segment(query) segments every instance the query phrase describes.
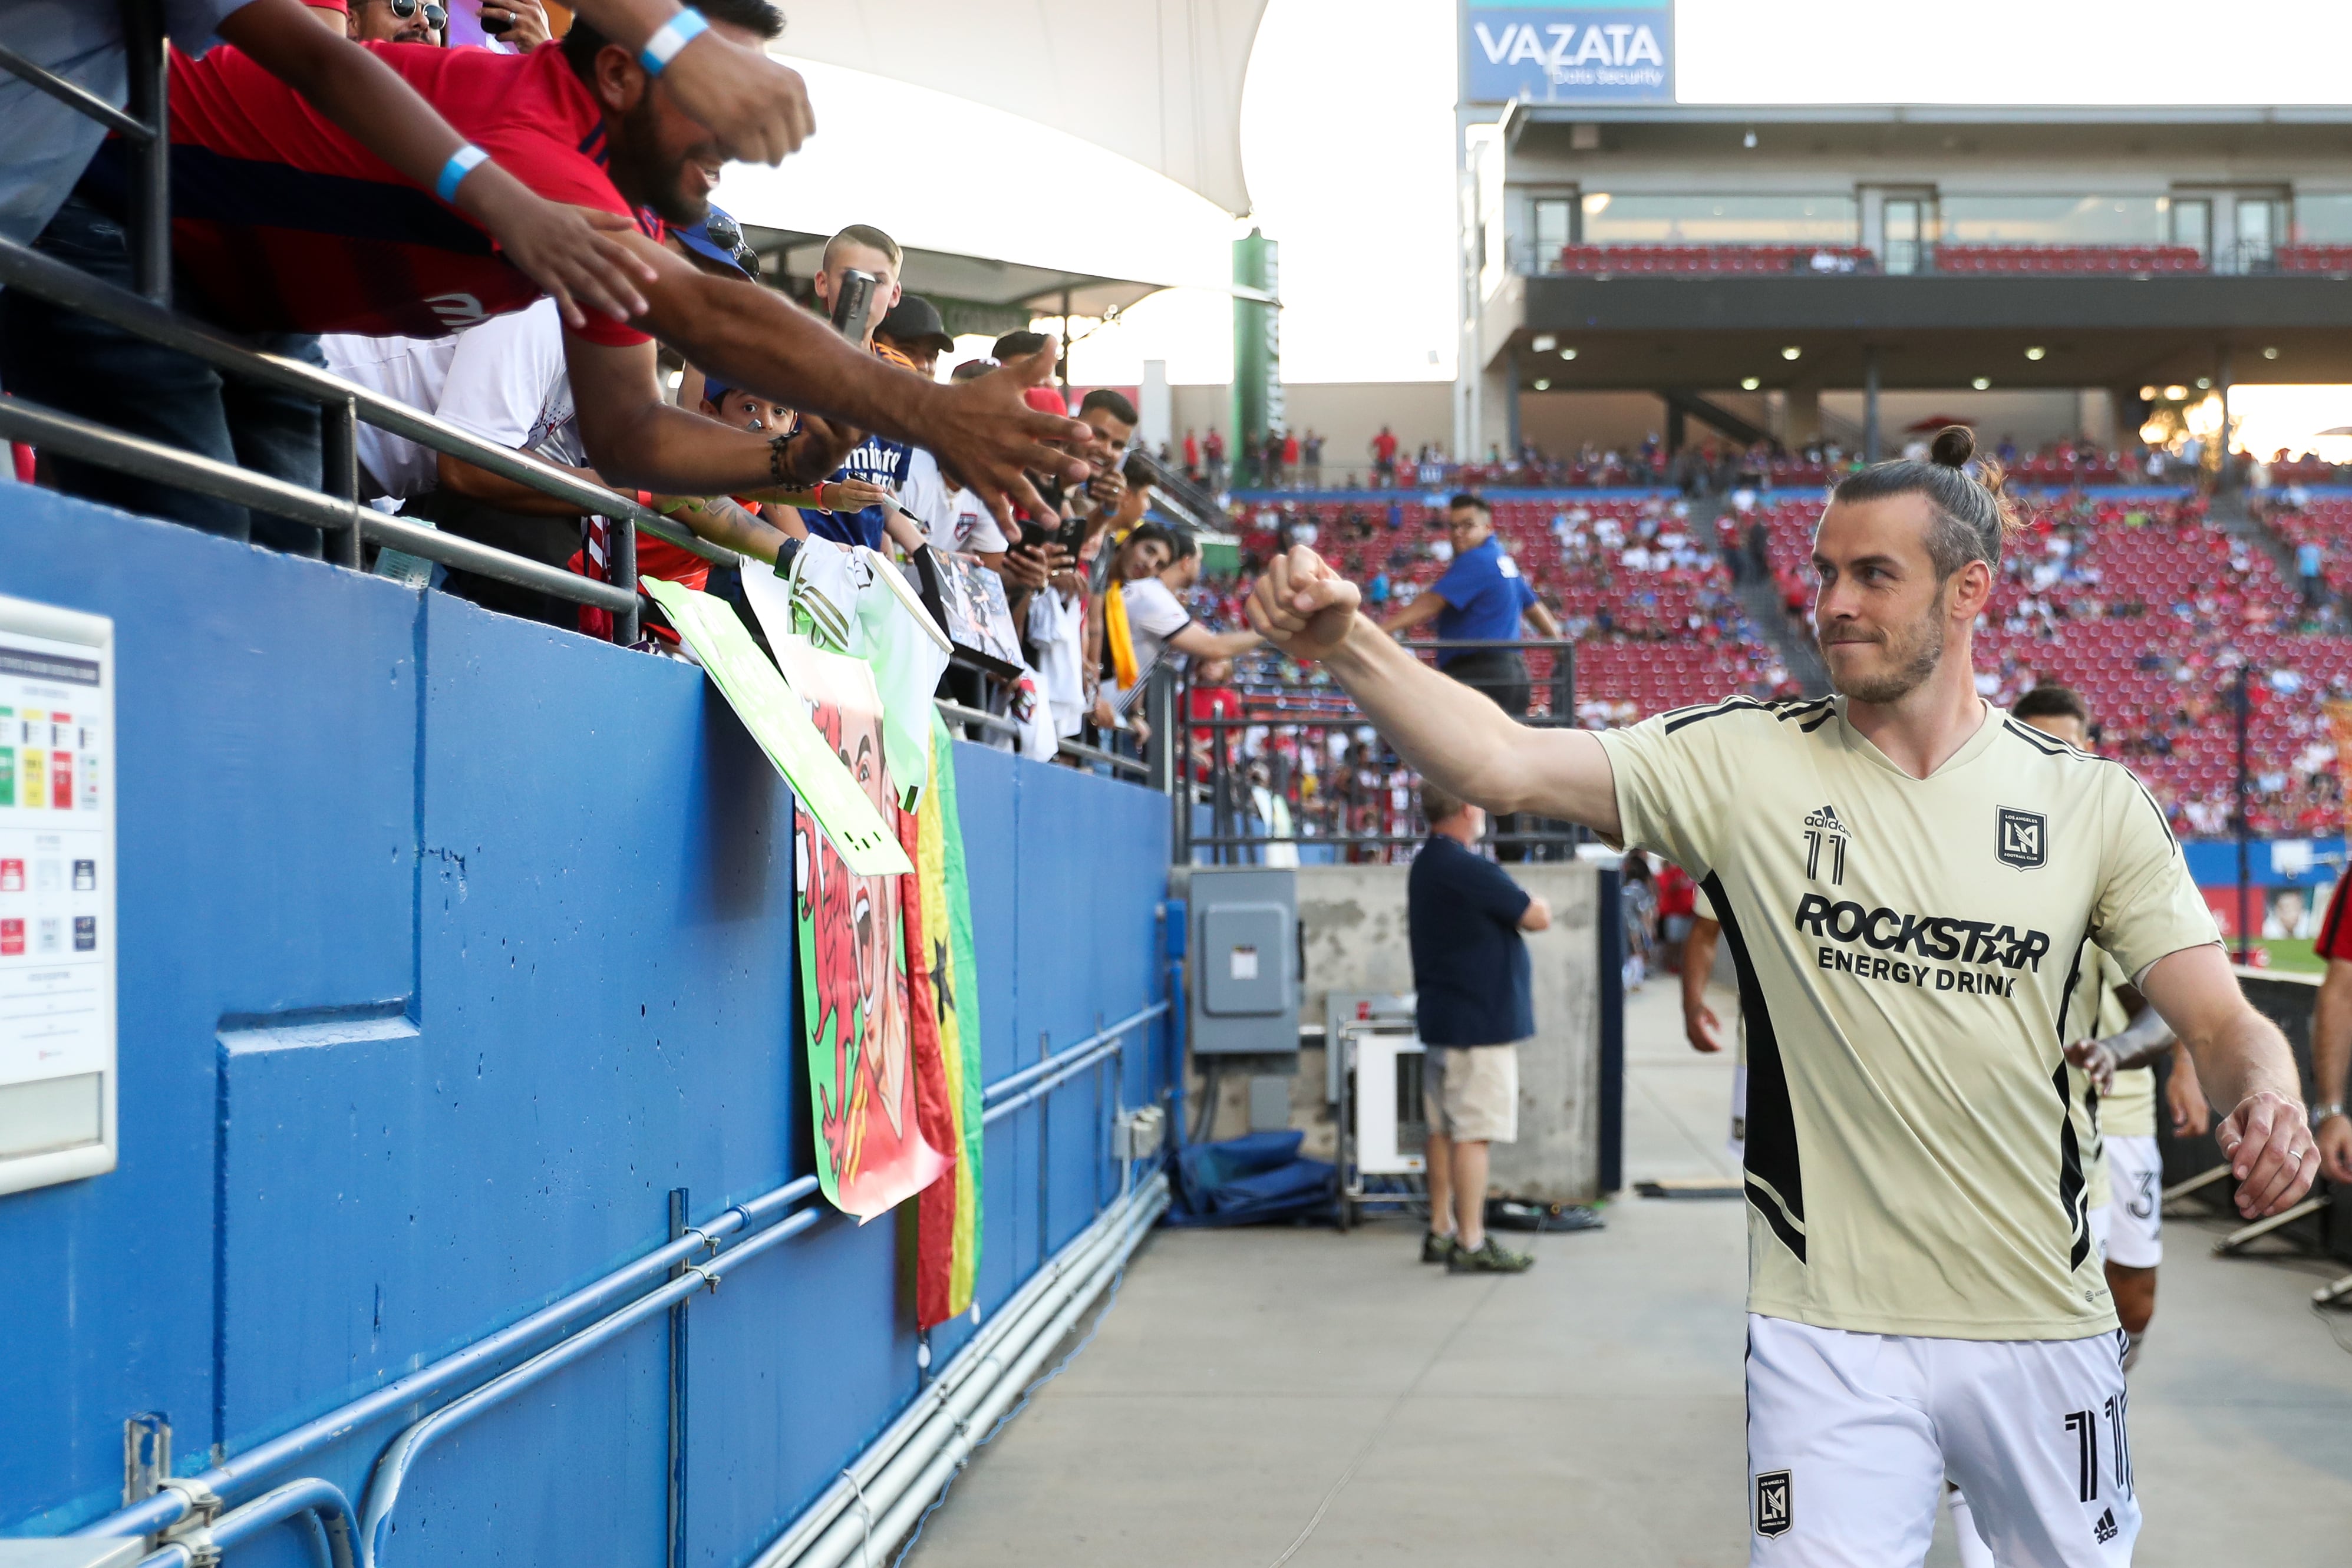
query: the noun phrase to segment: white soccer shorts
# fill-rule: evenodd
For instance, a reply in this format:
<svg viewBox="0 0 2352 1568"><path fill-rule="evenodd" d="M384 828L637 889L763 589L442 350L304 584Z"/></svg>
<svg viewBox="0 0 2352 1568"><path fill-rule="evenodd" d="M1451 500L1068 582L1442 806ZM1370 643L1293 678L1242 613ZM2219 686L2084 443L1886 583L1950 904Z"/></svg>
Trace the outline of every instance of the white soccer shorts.
<svg viewBox="0 0 2352 1568"><path fill-rule="evenodd" d="M2110 1136L2104 1139L2112 1190L2110 1238L2105 1254L2107 1261L2125 1268L2157 1268L2161 1262L2162 1171L2158 1142L2154 1137Z"/></svg>
<svg viewBox="0 0 2352 1568"><path fill-rule="evenodd" d="M1858 1333L1750 1314L1747 1370L1752 1568L1919 1568L1930 1543L1946 1475L1965 1489L1975 1521L2002 1568L2127 1568L2140 1520L2132 1488L2120 1332L2066 1341L1976 1341Z"/></svg>

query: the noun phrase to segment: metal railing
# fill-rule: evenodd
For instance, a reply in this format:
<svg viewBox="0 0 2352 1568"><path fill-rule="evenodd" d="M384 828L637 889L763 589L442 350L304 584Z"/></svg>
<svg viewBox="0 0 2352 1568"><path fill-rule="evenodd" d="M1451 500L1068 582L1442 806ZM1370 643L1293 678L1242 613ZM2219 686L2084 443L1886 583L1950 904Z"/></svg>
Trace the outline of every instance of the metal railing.
<svg viewBox="0 0 2352 1568"><path fill-rule="evenodd" d="M1196 716L1189 671L1173 693L1170 727L1183 731L1181 778L1172 780L1177 861L1188 864L1202 850L1211 863L1247 862L1263 857L1271 846L1326 846L1350 862L1389 862L1428 836L1417 800L1420 779L1347 694L1333 685L1297 683L1244 685L1236 691L1238 716ZM1411 641L1404 646L1429 659L1441 653L1517 653L1527 668L1528 709L1520 721L1535 728L1574 727L1574 642L1554 639ZM1586 835L1572 824L1521 814L1495 821L1486 840L1510 858L1565 858ZM1491 697L1516 698L1507 665L1456 676ZM1207 831L1194 819L1205 810Z"/></svg>

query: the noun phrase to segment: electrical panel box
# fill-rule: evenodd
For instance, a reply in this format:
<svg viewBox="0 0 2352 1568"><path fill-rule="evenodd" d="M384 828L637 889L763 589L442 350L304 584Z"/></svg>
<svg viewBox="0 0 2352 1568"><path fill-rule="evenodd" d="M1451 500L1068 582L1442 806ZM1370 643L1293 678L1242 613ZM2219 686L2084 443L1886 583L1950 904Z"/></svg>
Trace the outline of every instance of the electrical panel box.
<svg viewBox="0 0 2352 1568"><path fill-rule="evenodd" d="M1295 875L1291 868L1200 867L1192 870L1188 902L1192 1050L1199 1055L1294 1053L1297 1051L1297 1015L1303 977Z"/></svg>

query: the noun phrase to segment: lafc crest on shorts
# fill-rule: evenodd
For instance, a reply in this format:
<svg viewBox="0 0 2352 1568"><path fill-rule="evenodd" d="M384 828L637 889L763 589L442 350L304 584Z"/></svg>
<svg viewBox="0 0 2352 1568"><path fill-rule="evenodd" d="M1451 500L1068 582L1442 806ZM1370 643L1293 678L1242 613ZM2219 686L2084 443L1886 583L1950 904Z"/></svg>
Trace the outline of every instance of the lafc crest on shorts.
<svg viewBox="0 0 2352 1568"><path fill-rule="evenodd" d="M1788 1532L1792 1526L1792 1477L1789 1469L1757 1473L1754 1479L1754 1528L1757 1534L1768 1538L1776 1538Z"/></svg>

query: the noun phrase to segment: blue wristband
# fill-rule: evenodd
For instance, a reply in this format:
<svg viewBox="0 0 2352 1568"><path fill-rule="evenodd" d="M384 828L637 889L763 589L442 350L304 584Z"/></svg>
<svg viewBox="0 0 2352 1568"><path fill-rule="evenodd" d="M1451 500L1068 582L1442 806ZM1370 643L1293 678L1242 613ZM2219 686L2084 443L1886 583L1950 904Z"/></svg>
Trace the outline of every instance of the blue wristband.
<svg viewBox="0 0 2352 1568"><path fill-rule="evenodd" d="M445 203L454 205L457 189L464 178L477 166L488 161L488 154L477 146L467 143L453 153L439 174L435 188L436 194Z"/></svg>
<svg viewBox="0 0 2352 1568"><path fill-rule="evenodd" d="M707 21L700 12L689 6L682 8L650 37L640 52L640 61L648 75L657 77L675 56L690 41L708 28Z"/></svg>

